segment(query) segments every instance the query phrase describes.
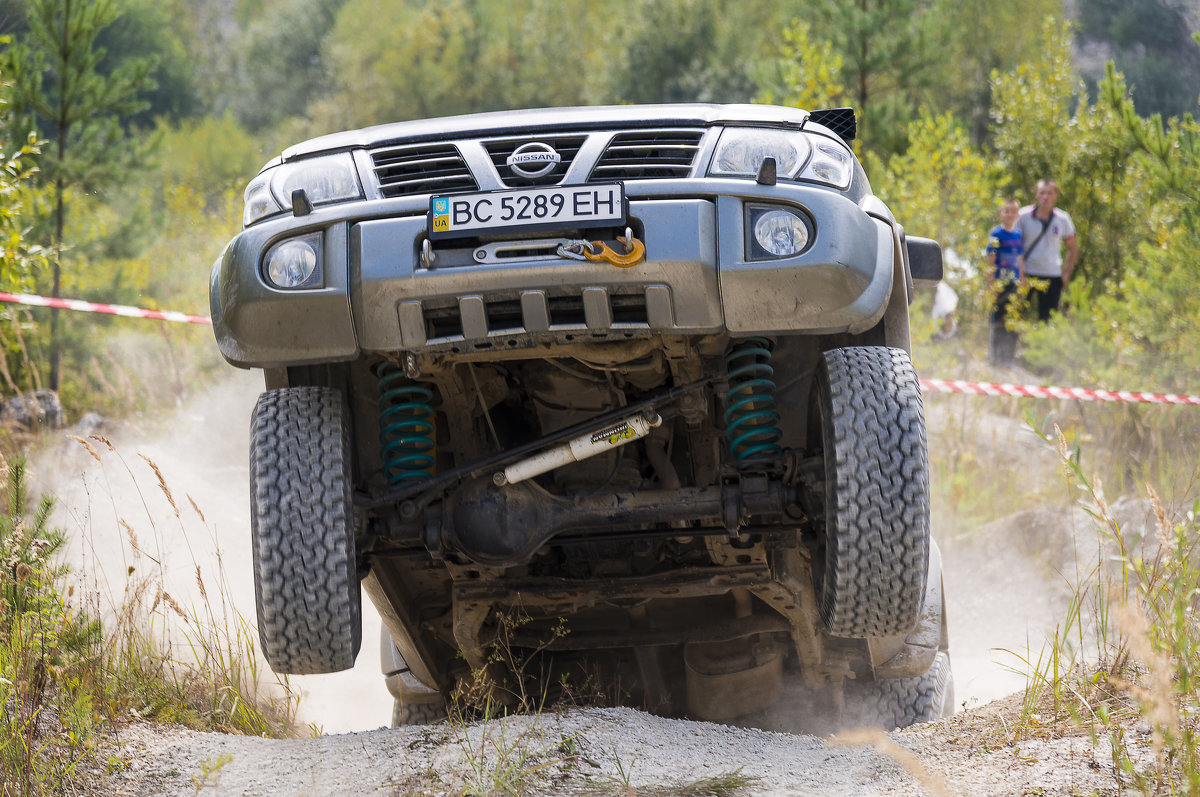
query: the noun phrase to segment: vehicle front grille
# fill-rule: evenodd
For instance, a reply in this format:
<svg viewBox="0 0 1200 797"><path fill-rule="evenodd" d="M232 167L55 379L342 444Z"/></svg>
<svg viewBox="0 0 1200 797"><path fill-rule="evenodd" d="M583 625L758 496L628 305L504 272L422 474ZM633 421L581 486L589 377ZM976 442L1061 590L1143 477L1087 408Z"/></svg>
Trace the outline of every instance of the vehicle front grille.
<svg viewBox="0 0 1200 797"><path fill-rule="evenodd" d="M580 135L568 136L550 134L531 137L483 141L483 143L502 181L511 186L533 185L556 185L562 180L586 138ZM507 166L507 158L520 146L535 142L550 146L560 155L561 161L547 174L534 178L529 178L516 174Z"/></svg>
<svg viewBox="0 0 1200 797"><path fill-rule="evenodd" d="M421 144L415 145L384 147L373 150L371 155L382 195L389 198L402 196L476 190L478 185L456 147L449 144Z"/></svg>
<svg viewBox="0 0 1200 797"><path fill-rule="evenodd" d="M588 182L606 182L616 180L627 180L686 177L690 174L703 134L702 130L666 129L624 132L614 136L594 168Z"/></svg>
<svg viewBox="0 0 1200 797"><path fill-rule="evenodd" d="M590 136L602 136L609 141L595 164L580 164L585 168L591 166L588 183L680 178L690 176L705 130L694 128L660 128L647 130L624 130L613 134L603 133L554 133L445 143L399 144L377 147L370 152L381 194L387 198L474 191L482 185L494 188L497 175L504 187L518 187L561 184ZM522 177L509 168L507 160L517 148L530 143L541 143L552 147L562 158L548 174L533 178ZM475 176L471 170L482 165L464 158L463 152L472 152L475 145L482 145L492 163L495 174Z"/></svg>

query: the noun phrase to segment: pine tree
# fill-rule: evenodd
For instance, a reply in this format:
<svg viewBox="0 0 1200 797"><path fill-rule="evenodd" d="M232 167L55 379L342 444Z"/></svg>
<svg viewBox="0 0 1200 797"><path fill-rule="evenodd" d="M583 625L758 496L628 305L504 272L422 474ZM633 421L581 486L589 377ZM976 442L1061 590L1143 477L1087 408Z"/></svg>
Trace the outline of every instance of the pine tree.
<svg viewBox="0 0 1200 797"><path fill-rule="evenodd" d="M94 191L121 180L142 154L122 123L147 105L139 96L154 85L149 75L153 62L145 58L109 59L96 37L123 13L116 0L28 0L26 8L28 34L10 42L0 55L0 72L13 82L10 130L34 132L47 142L40 164L40 183L50 190L52 227L49 243L52 277L51 296L60 297L67 214L71 190ZM59 383L58 311L51 314L49 386L56 390Z"/></svg>

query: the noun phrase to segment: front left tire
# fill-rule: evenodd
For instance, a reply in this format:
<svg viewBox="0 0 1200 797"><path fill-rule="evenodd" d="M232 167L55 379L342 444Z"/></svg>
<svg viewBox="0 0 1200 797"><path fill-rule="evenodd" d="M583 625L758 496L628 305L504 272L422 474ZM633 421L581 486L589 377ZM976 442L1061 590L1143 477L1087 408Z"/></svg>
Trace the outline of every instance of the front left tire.
<svg viewBox="0 0 1200 797"><path fill-rule="evenodd" d="M250 458L252 547L260 643L267 661L276 673L307 674L335 672L352 668L361 643L361 597L357 575L352 504L351 452L349 411L341 391L325 387L292 387L266 391L260 396L252 416Z"/></svg>

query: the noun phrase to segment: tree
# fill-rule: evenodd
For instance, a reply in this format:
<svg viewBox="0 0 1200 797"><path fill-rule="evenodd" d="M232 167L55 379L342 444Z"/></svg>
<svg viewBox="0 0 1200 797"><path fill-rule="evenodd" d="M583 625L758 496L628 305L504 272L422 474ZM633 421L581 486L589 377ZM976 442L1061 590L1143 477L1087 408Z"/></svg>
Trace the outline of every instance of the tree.
<svg viewBox="0 0 1200 797"><path fill-rule="evenodd" d="M493 90L502 73L502 65L492 59L498 45L482 33L478 3L473 0L450 0L435 4L386 2L382 0L349 0L339 13L324 47L334 91L328 98L317 98L312 114L334 129L468 112L499 106ZM372 20L370 27L362 24L364 19Z"/></svg>
<svg viewBox="0 0 1200 797"><path fill-rule="evenodd" d="M668 2L641 0L633 5L630 16L640 22L629 34L621 49L622 57L613 73L611 91L620 101L635 103L676 102L713 99L713 94L720 90L720 76L708 69L708 53L716 38L718 10L710 0L680 0Z"/></svg>
<svg viewBox="0 0 1200 797"><path fill-rule="evenodd" d="M941 28L937 37L943 45L939 70L935 76L937 105L940 110L951 111L968 126L973 144L980 145L988 140L992 96L990 79L993 71L1005 72L1024 62L1031 62L1045 55L1038 49L1039 39L1029 34L1046 18L1062 18L1062 0L1024 0L1019 3L997 3L992 0L933 0L932 17Z"/></svg>
<svg viewBox="0 0 1200 797"><path fill-rule="evenodd" d="M1137 194L1152 207L1147 227L1127 248L1134 253L1121 286L1120 325L1176 389L1196 390L1200 363L1194 342L1200 335L1200 273L1195 266L1200 257L1200 124L1189 114L1172 118L1165 124L1158 114L1145 118L1138 115L1134 99L1111 61L1099 85L1099 106L1109 111L1119 122L1112 127L1125 136L1144 182Z"/></svg>
<svg viewBox="0 0 1200 797"><path fill-rule="evenodd" d="M766 85L756 101L786 105L809 110L839 106L848 101L845 88L841 82L843 60L833 49L829 42L813 37L811 25L807 21L794 20L783 32L783 43L779 50L779 56L774 65L776 74L765 79Z"/></svg>
<svg viewBox="0 0 1200 797"><path fill-rule="evenodd" d="M241 90L237 93L234 107L238 119L248 131L257 132L277 125L287 119L302 116L311 100L329 89L331 83L322 52L322 44L345 0L278 0L268 14L262 14L251 23L230 55L237 60ZM372 33L379 33L373 25L368 27Z"/></svg>
<svg viewBox="0 0 1200 797"><path fill-rule="evenodd" d="M924 100L933 98L931 92L943 63L945 29L940 22L930 0L856 0L850 4L839 0L820 0L816 5L814 31L831 43L833 50L842 60L841 80L857 113L860 137L866 149L885 156L905 150L904 132Z"/></svg>
<svg viewBox="0 0 1200 797"><path fill-rule="evenodd" d="M3 145L12 140L6 127L0 124L0 284L7 290L21 290L29 284L32 273L45 256L39 247L31 245L25 238L27 186L36 171L33 161L39 154L37 142L32 136L22 145L9 150ZM24 380L16 373L19 369L9 365L7 349L13 339L5 333L0 354L0 369L4 376L4 387L18 392L17 382ZM0 73L0 113L8 106L9 87ZM13 320L13 315L5 312L2 325L6 327L20 323Z"/></svg>
<svg viewBox="0 0 1200 797"><path fill-rule="evenodd" d="M149 76L153 63L146 58L129 57L112 64L107 72L100 69L108 54L97 42L102 31L120 17L122 10L115 0L29 0L27 10L28 36L9 44L0 56L0 70L14 80L11 108L13 129L36 131L50 143L42 161L41 182L49 186L53 227L50 240L53 297L60 297L69 192L73 190L94 191L124 178L143 153L122 127L122 122L146 107L140 95L153 84ZM57 390L59 380L58 311L53 309L51 317L49 386Z"/></svg>
<svg viewBox="0 0 1200 797"><path fill-rule="evenodd" d="M1109 49L1114 66L1122 72L1131 92L1132 101L1140 116L1153 114L1174 115L1195 111L1200 90L1200 51L1192 40L1182 4L1168 0L1090 0L1079 4L1078 40L1082 46ZM1090 84L1094 86L1097 75L1089 75Z"/></svg>
<svg viewBox="0 0 1200 797"><path fill-rule="evenodd" d="M959 292L959 317L968 321L981 319L987 274L981 265L988 230L995 224L1001 180L1000 166L971 144L968 134L951 113L934 115L927 111L906 130L910 145L905 154L892 156L882 167L872 163L875 159L869 156L867 165L877 191L911 235L933 238L946 250L947 264L962 263L963 269L947 268L946 281Z"/></svg>
<svg viewBox="0 0 1200 797"><path fill-rule="evenodd" d="M1096 294L1120 283L1131 251L1131 243L1141 239L1147 227L1148 198L1141 196L1136 174L1129 164L1130 146L1126 138L1112 133L1120 124L1111 107L1088 104L1085 89L1073 69L1070 56L1071 27L1067 24L1049 19L1041 31L1041 57L1002 75L994 75L993 139L998 158L1010 180L1009 188L1027 203L1032 201L1037 179L1048 177L1058 181L1061 195L1060 205L1071 214L1078 232L1082 252L1076 274L1086 278Z"/></svg>

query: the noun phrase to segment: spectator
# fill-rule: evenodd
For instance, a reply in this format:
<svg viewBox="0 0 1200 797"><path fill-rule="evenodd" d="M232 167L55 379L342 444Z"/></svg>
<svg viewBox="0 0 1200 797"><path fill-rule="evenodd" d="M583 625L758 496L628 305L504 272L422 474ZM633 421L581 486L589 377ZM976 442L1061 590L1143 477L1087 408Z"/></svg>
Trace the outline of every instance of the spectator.
<svg viewBox="0 0 1200 797"><path fill-rule="evenodd" d="M1026 276L1042 282L1044 287L1032 283L1039 321L1048 321L1051 312L1058 311L1063 287L1068 283L1079 256L1079 249L1073 223L1067 213L1055 207L1059 195L1057 183L1051 179L1042 179L1037 183L1035 204L1021 209L1017 227L1022 234ZM1067 251L1064 259L1062 249L1064 244Z"/></svg>
<svg viewBox="0 0 1200 797"><path fill-rule="evenodd" d="M946 340L956 335L957 327L955 312L958 302L957 293L943 280L938 282L933 303L931 315L937 326L932 336L936 340Z"/></svg>
<svg viewBox="0 0 1200 797"><path fill-rule="evenodd" d="M988 355L991 362L998 365L1009 365L1014 359L1017 340L1016 332L1008 327L1009 305L1019 286L1025 281L1022 234L1017 225L1021 207L1015 198L1004 200L998 214L1000 222L989 234L986 256L992 270L989 291L991 302L989 348Z"/></svg>

